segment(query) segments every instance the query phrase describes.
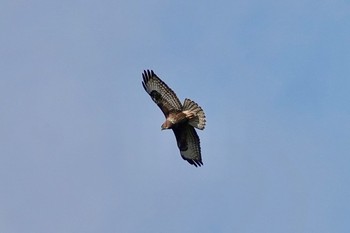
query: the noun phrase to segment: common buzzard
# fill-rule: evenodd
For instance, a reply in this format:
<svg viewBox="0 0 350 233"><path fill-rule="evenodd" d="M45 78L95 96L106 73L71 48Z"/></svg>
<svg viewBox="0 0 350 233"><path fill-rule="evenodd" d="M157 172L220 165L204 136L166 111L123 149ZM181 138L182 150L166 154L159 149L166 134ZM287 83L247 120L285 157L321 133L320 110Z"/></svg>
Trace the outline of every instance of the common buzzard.
<svg viewBox="0 0 350 233"><path fill-rule="evenodd" d="M152 100L157 104L164 114L166 119L161 128L162 130L167 129L172 129L175 135L180 153L183 159L188 161L191 164L197 167L203 165L201 154L200 141L198 136L194 127L201 130L205 128L206 121L204 112L198 104L191 100L186 98L184 101L183 106L180 102L173 90L166 85L152 70L145 70L142 75L143 76L143 80L142 84L147 93L151 96Z"/></svg>

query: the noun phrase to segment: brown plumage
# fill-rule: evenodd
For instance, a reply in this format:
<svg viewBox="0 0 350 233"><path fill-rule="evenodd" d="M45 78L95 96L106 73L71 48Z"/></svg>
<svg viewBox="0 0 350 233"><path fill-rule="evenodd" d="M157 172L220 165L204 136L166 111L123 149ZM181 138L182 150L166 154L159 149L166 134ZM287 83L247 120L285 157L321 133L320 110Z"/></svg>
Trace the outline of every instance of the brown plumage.
<svg viewBox="0 0 350 233"><path fill-rule="evenodd" d="M161 129L172 129L175 135L180 153L183 159L188 161L191 164L197 167L203 165L201 154L200 141L195 129L196 128L202 130L205 128L206 120L204 112L198 104L189 99L185 99L183 105L181 104L174 91L170 88L151 70L143 71L143 80L142 84L145 90L151 97L154 102L159 106L166 118L165 122L162 124Z"/></svg>

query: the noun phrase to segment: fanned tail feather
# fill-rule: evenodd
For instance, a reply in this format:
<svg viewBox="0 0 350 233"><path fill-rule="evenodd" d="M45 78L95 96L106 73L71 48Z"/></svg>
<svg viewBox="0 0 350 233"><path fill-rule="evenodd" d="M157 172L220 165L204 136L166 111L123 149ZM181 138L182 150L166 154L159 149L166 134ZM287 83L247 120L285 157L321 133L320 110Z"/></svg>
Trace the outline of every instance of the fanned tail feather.
<svg viewBox="0 0 350 233"><path fill-rule="evenodd" d="M203 110L198 104L191 100L186 98L184 101L183 108L183 113L185 113L187 118L189 119L189 124L194 127L199 129L202 130L205 128L206 120L205 114Z"/></svg>

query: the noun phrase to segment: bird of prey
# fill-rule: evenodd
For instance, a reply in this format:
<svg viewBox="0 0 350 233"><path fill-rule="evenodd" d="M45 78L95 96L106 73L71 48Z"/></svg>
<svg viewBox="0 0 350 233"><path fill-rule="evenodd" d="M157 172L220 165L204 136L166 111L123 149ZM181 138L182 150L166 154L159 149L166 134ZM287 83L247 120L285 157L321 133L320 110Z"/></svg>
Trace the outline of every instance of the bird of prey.
<svg viewBox="0 0 350 233"><path fill-rule="evenodd" d="M175 135L178 147L182 158L191 164L197 167L203 165L201 155L200 140L196 132L195 128L202 130L205 128L206 120L204 112L198 104L187 98L185 99L182 105L180 101L173 90L166 85L152 70L145 70L142 75L143 76L143 80L142 84L146 92L150 95L152 99L158 106L164 114L166 119L164 123L162 124L161 129L172 129Z"/></svg>

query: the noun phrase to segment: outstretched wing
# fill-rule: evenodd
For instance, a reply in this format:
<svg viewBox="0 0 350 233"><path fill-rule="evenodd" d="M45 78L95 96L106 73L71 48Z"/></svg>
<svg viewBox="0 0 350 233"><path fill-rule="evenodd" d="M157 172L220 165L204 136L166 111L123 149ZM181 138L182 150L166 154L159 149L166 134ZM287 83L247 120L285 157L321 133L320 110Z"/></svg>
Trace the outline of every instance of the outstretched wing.
<svg viewBox="0 0 350 233"><path fill-rule="evenodd" d="M166 85L152 70L145 70L142 75L143 76L143 80L142 84L147 93L151 96L152 100L157 104L167 118L170 112L175 110L180 111L182 106L179 100L173 90Z"/></svg>
<svg viewBox="0 0 350 233"><path fill-rule="evenodd" d="M189 125L186 123L178 126L174 128L173 129L177 142L178 148L180 149L180 153L183 159L188 161L191 164L197 167L203 165L201 155L200 140L193 126Z"/></svg>

